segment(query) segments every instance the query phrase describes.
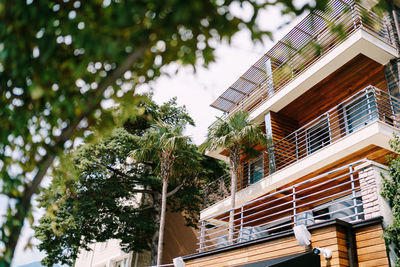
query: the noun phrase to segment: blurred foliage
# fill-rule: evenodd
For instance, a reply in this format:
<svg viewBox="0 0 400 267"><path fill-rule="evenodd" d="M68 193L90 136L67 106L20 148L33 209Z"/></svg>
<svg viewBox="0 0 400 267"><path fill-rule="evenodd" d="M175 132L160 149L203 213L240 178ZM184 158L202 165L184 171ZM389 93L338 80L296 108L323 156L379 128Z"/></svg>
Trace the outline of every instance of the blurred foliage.
<svg viewBox="0 0 400 267"><path fill-rule="evenodd" d="M54 160L65 151L71 148L76 137L82 137L89 128L95 126L99 134L109 131L129 114L142 113L137 107L138 97L132 95L135 88L161 75L162 67L172 62L185 65L207 65L215 60L214 55L215 43L224 40L229 41L232 35L243 28L250 29L254 40L259 40L267 33L259 30L255 22L259 11L265 4L245 1L254 7L253 19L244 21L230 12L229 7L232 1L135 0L103 1L92 0L84 1L21 1L1 0L0 5L0 123L2 127L0 134L0 190L8 204L6 218L2 221L0 235L1 244L0 259L7 266L10 262L25 218L29 215L32 195L37 192L41 181ZM114 117L111 111L103 108L116 102L123 108L119 118Z"/></svg>

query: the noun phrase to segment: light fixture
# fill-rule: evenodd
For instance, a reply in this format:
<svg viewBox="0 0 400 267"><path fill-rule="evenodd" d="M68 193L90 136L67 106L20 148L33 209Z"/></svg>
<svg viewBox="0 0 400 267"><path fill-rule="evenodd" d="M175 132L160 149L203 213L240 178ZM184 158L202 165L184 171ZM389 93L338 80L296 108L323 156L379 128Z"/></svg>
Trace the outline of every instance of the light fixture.
<svg viewBox="0 0 400 267"><path fill-rule="evenodd" d="M323 248L314 248L312 252L317 255L319 255L321 253L324 257L326 259L331 259L332 255L332 253L331 249Z"/></svg>

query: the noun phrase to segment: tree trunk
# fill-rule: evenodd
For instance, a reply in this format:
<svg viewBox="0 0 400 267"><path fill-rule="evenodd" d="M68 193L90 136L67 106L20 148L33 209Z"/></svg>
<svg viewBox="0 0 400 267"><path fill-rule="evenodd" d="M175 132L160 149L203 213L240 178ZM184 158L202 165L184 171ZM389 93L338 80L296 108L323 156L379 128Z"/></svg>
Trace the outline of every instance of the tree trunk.
<svg viewBox="0 0 400 267"><path fill-rule="evenodd" d="M150 265L154 267L157 263L157 254L159 238L159 227L154 233L151 242L151 258ZM161 203L161 195L157 193L155 194L154 195L154 201L153 205L154 205L155 213L154 220L156 226L160 223Z"/></svg>
<svg viewBox="0 0 400 267"><path fill-rule="evenodd" d="M233 241L234 229L234 217L235 199L236 191L237 177L237 173L232 167L231 170L231 209L229 217L229 233L228 238L229 242L232 242Z"/></svg>
<svg viewBox="0 0 400 267"><path fill-rule="evenodd" d="M229 217L229 223L228 240L231 244L233 242L234 236L234 221L235 207L235 203L237 184L237 177L240 161L240 148L239 144L238 144L231 148L230 153L230 160L231 182L231 209Z"/></svg>
<svg viewBox="0 0 400 267"><path fill-rule="evenodd" d="M167 195L168 179L163 179L162 183L162 187L161 206L161 214L160 221L159 236L158 245L157 262L157 266L161 265L162 263L163 242L164 236L165 221L166 213L166 203Z"/></svg>

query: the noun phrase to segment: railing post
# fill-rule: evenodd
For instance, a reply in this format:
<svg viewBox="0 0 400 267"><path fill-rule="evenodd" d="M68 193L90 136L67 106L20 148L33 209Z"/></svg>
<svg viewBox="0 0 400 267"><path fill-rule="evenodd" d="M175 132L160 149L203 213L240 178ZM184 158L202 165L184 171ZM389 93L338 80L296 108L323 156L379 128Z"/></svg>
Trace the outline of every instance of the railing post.
<svg viewBox="0 0 400 267"><path fill-rule="evenodd" d="M351 166L349 167L350 175L351 184L352 192L352 196L354 208L354 211L356 216L356 220L359 220L357 205L356 194L355 190L355 186L353 172L353 166Z"/></svg>
<svg viewBox="0 0 400 267"><path fill-rule="evenodd" d="M367 102L368 107L366 107L372 111L371 113L375 112L376 113L376 120L380 120L379 104L378 101L376 93L375 87L371 86L369 86L366 92L366 96ZM368 95L368 94L370 90L371 90L373 94L373 98L372 103L371 105L371 101ZM373 120L375 119L374 116L374 114L373 113L370 119ZM374 104L376 109L373 108Z"/></svg>
<svg viewBox="0 0 400 267"><path fill-rule="evenodd" d="M351 6L351 13L354 29L355 31L357 28L357 26L356 17L354 5L355 5L354 2Z"/></svg>
<svg viewBox="0 0 400 267"><path fill-rule="evenodd" d="M333 132L332 134L331 124L329 111L325 113L327 114L326 115L328 127L329 139L329 143L328 143L329 145L332 141L333 137L332 138ZM324 145L325 147L325 144Z"/></svg>
<svg viewBox="0 0 400 267"><path fill-rule="evenodd" d="M204 209L207 205L207 186L204 187L203 200L203 207Z"/></svg>
<svg viewBox="0 0 400 267"><path fill-rule="evenodd" d="M222 197L223 200L226 196L225 195L226 187L225 189L226 185L224 183L223 176L222 176L218 179L220 180L219 182L219 186L220 194Z"/></svg>
<svg viewBox="0 0 400 267"><path fill-rule="evenodd" d="M296 130L295 132L295 146L296 160L300 159L299 158L298 145L298 135Z"/></svg>
<svg viewBox="0 0 400 267"><path fill-rule="evenodd" d="M241 210L240 217L241 215L240 219L241 217L240 221L240 225L239 238L241 234L243 238L243 206L241 206ZM238 238L238 242L241 242L240 238L239 240Z"/></svg>
<svg viewBox="0 0 400 267"><path fill-rule="evenodd" d="M275 159L274 149L273 145L266 150L268 150L269 164L269 174L273 174L276 170Z"/></svg>
<svg viewBox="0 0 400 267"><path fill-rule="evenodd" d="M296 201L295 190L295 186L293 186L292 189L293 205L293 213L294 217L293 215L294 226L296 226L297 222L296 213Z"/></svg>
<svg viewBox="0 0 400 267"><path fill-rule="evenodd" d="M205 224L204 220L202 221L201 222L201 226L200 241L200 247L199 252L203 252L204 248L205 234Z"/></svg>

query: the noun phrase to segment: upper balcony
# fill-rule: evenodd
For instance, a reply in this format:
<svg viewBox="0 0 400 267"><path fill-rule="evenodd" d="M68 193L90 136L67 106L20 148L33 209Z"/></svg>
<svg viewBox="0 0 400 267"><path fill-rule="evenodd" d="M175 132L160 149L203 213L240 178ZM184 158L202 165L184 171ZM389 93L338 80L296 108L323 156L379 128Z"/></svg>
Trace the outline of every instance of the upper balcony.
<svg viewBox="0 0 400 267"><path fill-rule="evenodd" d="M310 174L314 174L322 169L328 170L338 161L342 164L347 161L356 160L367 157L378 162L385 162L385 156L390 150L388 142L400 126L400 100L392 96L388 93L373 86L367 87L350 96L323 113L314 118L307 123L276 142L268 149L262 152L258 158L242 162L237 185L238 190L236 204L242 205L266 194L280 187L289 185ZM205 208L201 213L201 219L230 209L230 176L225 176L209 184L205 189Z"/></svg>
<svg viewBox="0 0 400 267"><path fill-rule="evenodd" d="M224 117L229 116L239 110L249 111L252 119L262 121L263 115L269 111L277 112L312 87L361 53L371 59L383 65L397 55L393 39L390 33L390 25L385 24L385 20L367 8L353 1L345 0L332 0L326 12L315 12L308 15L283 38L278 42L215 101L211 106L224 112Z"/></svg>

